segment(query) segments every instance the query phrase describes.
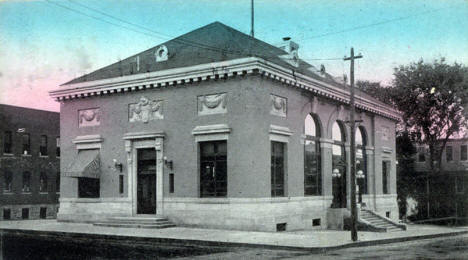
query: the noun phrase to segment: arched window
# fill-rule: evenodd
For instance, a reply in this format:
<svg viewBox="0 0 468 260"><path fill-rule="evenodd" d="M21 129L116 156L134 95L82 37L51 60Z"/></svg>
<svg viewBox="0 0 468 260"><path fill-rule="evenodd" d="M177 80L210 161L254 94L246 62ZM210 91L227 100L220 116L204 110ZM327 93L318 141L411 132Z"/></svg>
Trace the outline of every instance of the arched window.
<svg viewBox="0 0 468 260"><path fill-rule="evenodd" d="M321 152L319 140L320 136L320 128L317 120L310 114L306 116L304 123L305 142L304 145L304 195L322 195L321 162Z"/></svg>
<svg viewBox="0 0 468 260"><path fill-rule="evenodd" d="M357 174L357 182L359 186L360 191L363 195L368 193L367 188L367 163L365 151L365 146L367 145L367 141L364 127L361 126L356 129L355 135L356 151L356 173L357 173L362 170L362 175Z"/></svg>
<svg viewBox="0 0 468 260"><path fill-rule="evenodd" d="M336 121L332 127L332 137L333 141L332 150L332 167L333 171L340 174L333 176L333 198L332 207L337 208L346 208L346 162L345 143L346 139L345 130L344 126L342 122Z"/></svg>

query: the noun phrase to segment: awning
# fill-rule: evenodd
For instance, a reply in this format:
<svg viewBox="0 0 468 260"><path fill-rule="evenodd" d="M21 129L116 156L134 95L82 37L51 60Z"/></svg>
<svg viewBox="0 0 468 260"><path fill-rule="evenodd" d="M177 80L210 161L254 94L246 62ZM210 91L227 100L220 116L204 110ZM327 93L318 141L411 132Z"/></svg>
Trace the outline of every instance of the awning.
<svg viewBox="0 0 468 260"><path fill-rule="evenodd" d="M80 150L77 155L71 163L66 168L64 172L64 176L69 177L76 177L95 178L99 178L101 170L101 167L99 150L95 149L91 150Z"/></svg>

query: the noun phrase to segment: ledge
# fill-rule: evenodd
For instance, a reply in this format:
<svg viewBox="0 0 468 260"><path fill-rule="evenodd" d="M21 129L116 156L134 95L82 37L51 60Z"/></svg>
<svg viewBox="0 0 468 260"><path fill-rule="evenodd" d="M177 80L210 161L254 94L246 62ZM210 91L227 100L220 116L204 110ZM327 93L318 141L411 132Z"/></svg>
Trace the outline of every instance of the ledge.
<svg viewBox="0 0 468 260"><path fill-rule="evenodd" d="M101 148L101 144L103 141L103 137L102 139L100 135L86 135L82 136L78 136L71 142L76 145L76 149L80 150L81 149L99 149Z"/></svg>
<svg viewBox="0 0 468 260"><path fill-rule="evenodd" d="M196 126L192 131L192 135L200 135L219 134L226 134L231 132L231 128L226 124L213 124L215 125Z"/></svg>
<svg viewBox="0 0 468 260"><path fill-rule="evenodd" d="M393 149L389 147L382 146L381 149L383 153L389 153L389 154L393 152Z"/></svg>
<svg viewBox="0 0 468 260"><path fill-rule="evenodd" d="M125 133L123 139L126 140L145 139L151 139L160 138L164 138L165 136L164 132L134 132L130 133Z"/></svg>
<svg viewBox="0 0 468 260"><path fill-rule="evenodd" d="M269 132L270 134L274 134L286 136L290 136L294 133L287 127L280 126L274 125L270 125L270 129Z"/></svg>

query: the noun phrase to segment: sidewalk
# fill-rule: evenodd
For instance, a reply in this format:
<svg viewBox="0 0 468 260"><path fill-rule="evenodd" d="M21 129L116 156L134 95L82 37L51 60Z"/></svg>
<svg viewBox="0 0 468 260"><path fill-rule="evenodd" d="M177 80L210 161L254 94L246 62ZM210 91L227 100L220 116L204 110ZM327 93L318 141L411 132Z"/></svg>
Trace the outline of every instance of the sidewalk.
<svg viewBox="0 0 468 260"><path fill-rule="evenodd" d="M409 225L407 231L402 231L385 233L367 232L358 232L359 241L351 242L349 231L318 230L314 231L270 232L255 232L177 227L161 229L120 228L108 227L98 227L91 224L64 223L53 220L29 220L25 221L0 221L0 232L24 235L39 235L43 237L56 237L76 239L125 240L148 243L162 243L174 245L244 246L282 249L309 250L322 250L343 248L347 247L364 246L445 236L450 236L468 233L468 227L444 227L428 225Z"/></svg>

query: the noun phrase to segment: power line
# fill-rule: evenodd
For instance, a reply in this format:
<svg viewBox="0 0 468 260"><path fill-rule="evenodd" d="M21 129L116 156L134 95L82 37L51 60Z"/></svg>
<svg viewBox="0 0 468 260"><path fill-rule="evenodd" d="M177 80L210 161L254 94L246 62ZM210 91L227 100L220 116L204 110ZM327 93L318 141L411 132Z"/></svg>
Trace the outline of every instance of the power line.
<svg viewBox="0 0 468 260"><path fill-rule="evenodd" d="M113 23L95 16L93 16L75 9L71 8L68 7L49 0L45 0L47 3L52 4L57 6L68 10L74 12L100 21L109 24L120 27L124 28L131 31L149 36L153 37L155 36L144 32L138 31L131 28Z"/></svg>
<svg viewBox="0 0 468 260"><path fill-rule="evenodd" d="M113 15L103 12L99 10L71 0L67 0L76 5L89 10L118 21L149 32L149 33L118 24L111 22L70 7L60 4L50 0L44 0L48 3L65 9L85 16L108 24L126 29L138 33L143 34L147 36L159 38L170 38L174 36L172 36L161 33L140 25L127 21ZM178 38L174 38L172 41L191 46L201 48L207 50L224 53L238 54L242 54L241 52L229 50L196 42L186 40ZM301 58L301 60L340 60L343 58ZM275 56L256 55L265 59L274 58L278 58Z"/></svg>
<svg viewBox="0 0 468 260"><path fill-rule="evenodd" d="M363 25L358 26L345 29L333 32L330 32L317 35L306 38L303 38L296 41L301 41L318 38L344 33L367 28L381 25L398 21L409 19L415 17L424 15L435 12L441 11L441 10L453 8L455 6L450 6L452 7L447 7L431 10L426 11L411 15L396 18L379 22Z"/></svg>

